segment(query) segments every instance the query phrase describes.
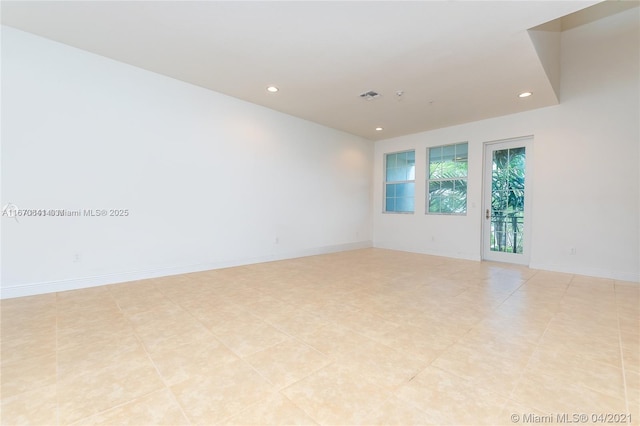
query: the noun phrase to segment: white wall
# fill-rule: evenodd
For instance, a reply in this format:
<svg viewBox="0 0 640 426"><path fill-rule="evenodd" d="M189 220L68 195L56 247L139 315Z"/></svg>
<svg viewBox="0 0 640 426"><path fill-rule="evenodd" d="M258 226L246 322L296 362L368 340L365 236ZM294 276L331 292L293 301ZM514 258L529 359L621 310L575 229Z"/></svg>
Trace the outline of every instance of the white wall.
<svg viewBox="0 0 640 426"><path fill-rule="evenodd" d="M2 218L2 297L11 297L338 250L371 246L371 159L374 145L369 141L12 29L2 27L2 207L11 202L23 209L129 209L129 217L72 217Z"/></svg>
<svg viewBox="0 0 640 426"><path fill-rule="evenodd" d="M561 36L561 89L559 105L528 112L376 142L374 158L374 246L469 259L481 259L482 146L484 142L533 135L533 160L535 171L533 186L531 267L635 281L640 280L640 191L639 158L640 134L639 29L639 7L563 32ZM468 215L459 217L424 215L426 147L469 141ZM382 214L383 153L416 148L416 212L412 215ZM576 247L576 255L569 255L570 247Z"/></svg>

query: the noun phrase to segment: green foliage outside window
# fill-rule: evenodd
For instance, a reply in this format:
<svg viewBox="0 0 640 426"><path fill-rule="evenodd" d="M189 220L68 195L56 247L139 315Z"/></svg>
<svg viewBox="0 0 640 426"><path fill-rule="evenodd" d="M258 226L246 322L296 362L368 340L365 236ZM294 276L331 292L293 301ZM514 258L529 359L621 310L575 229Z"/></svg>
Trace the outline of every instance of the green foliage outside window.
<svg viewBox="0 0 640 426"><path fill-rule="evenodd" d="M439 214L466 214L467 208L467 186L468 164L468 142L459 144L433 147L428 150L429 174L427 184L427 212Z"/></svg>

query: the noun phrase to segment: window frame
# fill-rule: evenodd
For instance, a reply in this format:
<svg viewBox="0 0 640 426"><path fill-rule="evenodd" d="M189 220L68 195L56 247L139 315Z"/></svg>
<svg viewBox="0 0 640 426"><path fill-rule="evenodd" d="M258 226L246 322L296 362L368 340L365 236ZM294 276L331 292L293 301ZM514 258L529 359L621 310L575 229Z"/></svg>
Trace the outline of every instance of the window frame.
<svg viewBox="0 0 640 426"><path fill-rule="evenodd" d="M415 157L416 149L408 149L404 150L384 153L383 170L383 200L382 212L385 214L415 214L415 200L416 196L415 187L416 182L415 175L416 164ZM403 153L414 153L414 174L413 172L414 177L412 180L392 181L387 181L388 159L390 155L404 154ZM402 184L404 183L413 183L413 210L409 211L387 210L387 189L389 184Z"/></svg>
<svg viewBox="0 0 640 426"><path fill-rule="evenodd" d="M468 213L468 182L469 148L469 144L468 140L463 142L459 142L428 147L427 146L426 154L425 205L425 215L458 216L466 216ZM466 183L465 192L464 212L434 212L430 211L430 185L431 182L452 182L455 186L455 181L463 181ZM431 179L431 150L436 149L443 149L447 147L454 147L454 158L453 162L456 162L455 158L456 147L460 145L466 145L466 163L467 165L465 177L460 176L448 178Z"/></svg>

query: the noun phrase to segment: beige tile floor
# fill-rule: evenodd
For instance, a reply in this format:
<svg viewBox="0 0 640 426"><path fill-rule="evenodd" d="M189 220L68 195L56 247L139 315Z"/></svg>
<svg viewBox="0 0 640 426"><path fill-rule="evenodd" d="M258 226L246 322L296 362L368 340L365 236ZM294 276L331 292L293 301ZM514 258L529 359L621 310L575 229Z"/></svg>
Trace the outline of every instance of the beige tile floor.
<svg viewBox="0 0 640 426"><path fill-rule="evenodd" d="M457 260L378 249L360 250L1 301L1 425L28 424L52 425L327 424L341 425L504 424L525 424L551 420L558 425L562 415L586 414L594 422L593 414L630 415L633 424L640 424L640 285L633 283L533 270L510 265Z"/></svg>

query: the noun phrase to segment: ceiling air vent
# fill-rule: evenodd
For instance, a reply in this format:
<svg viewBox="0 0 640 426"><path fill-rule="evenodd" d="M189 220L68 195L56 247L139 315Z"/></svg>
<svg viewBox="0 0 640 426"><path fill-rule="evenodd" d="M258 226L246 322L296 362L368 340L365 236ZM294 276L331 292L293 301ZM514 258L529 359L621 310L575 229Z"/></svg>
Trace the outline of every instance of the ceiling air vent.
<svg viewBox="0 0 640 426"><path fill-rule="evenodd" d="M374 91L368 91L358 95L363 99L368 100L372 100L380 97L381 95L378 93Z"/></svg>

